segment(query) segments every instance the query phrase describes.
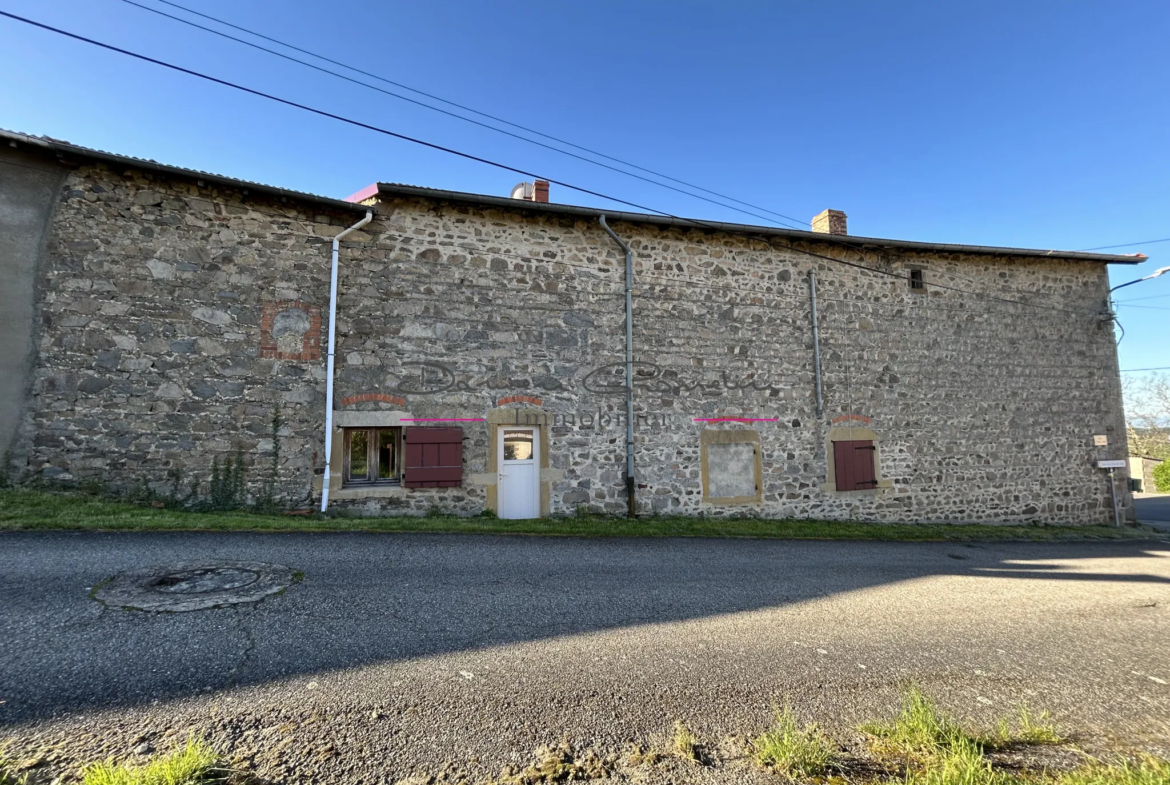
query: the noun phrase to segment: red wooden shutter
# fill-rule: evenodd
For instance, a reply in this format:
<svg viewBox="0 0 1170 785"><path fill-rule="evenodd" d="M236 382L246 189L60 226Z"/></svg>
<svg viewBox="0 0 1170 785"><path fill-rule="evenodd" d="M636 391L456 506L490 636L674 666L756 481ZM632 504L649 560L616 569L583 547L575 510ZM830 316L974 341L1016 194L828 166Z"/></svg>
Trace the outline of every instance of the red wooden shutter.
<svg viewBox="0 0 1170 785"><path fill-rule="evenodd" d="M875 457L875 448L872 441L833 441L836 490L841 491L863 490L876 488Z"/></svg>
<svg viewBox="0 0 1170 785"><path fill-rule="evenodd" d="M840 491L854 490L853 477L853 453L852 442L848 441L833 441L836 489Z"/></svg>
<svg viewBox="0 0 1170 785"><path fill-rule="evenodd" d="M875 459L875 447L872 441L853 441L854 469L854 484L856 489L860 490L876 488Z"/></svg>
<svg viewBox="0 0 1170 785"><path fill-rule="evenodd" d="M404 431L404 448L403 483L404 487L458 487L462 485L463 464L462 449L463 432L461 428L407 427Z"/></svg>

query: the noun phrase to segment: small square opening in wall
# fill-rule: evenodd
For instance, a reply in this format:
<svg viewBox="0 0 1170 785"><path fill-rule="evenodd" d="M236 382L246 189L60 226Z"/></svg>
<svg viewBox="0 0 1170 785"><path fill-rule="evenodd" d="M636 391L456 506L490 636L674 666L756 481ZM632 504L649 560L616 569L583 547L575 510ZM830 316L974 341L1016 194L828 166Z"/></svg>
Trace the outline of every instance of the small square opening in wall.
<svg viewBox="0 0 1170 785"><path fill-rule="evenodd" d="M911 291L924 292L926 289L924 278L924 271L920 269L913 269L909 271L910 275L909 279Z"/></svg>

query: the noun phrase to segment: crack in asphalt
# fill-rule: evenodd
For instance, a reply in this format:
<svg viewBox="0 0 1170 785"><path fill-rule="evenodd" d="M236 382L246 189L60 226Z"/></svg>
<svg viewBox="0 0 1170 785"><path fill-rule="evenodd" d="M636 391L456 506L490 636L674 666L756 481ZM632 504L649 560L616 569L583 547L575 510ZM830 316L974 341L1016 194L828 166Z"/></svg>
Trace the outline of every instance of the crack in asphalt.
<svg viewBox="0 0 1170 785"><path fill-rule="evenodd" d="M246 643L237 663L226 676L226 681L231 684L238 685L237 675L243 670L255 652L257 645L257 639L246 618L247 611L240 607L233 607L233 614L236 624L236 630L243 638Z"/></svg>

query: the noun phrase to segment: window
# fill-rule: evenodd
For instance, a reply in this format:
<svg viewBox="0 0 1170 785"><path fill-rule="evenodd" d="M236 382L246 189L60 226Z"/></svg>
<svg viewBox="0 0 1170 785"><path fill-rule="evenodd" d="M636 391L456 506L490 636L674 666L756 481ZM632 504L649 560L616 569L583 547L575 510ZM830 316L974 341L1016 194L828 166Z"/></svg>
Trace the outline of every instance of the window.
<svg viewBox="0 0 1170 785"><path fill-rule="evenodd" d="M872 490L878 486L875 468L875 458L876 448L872 440L857 440L853 441L832 441L836 491Z"/></svg>
<svg viewBox="0 0 1170 785"><path fill-rule="evenodd" d="M924 279L924 271L920 269L910 269L910 288L915 291L922 292L926 290Z"/></svg>
<svg viewBox="0 0 1170 785"><path fill-rule="evenodd" d="M505 430L503 448L505 461L528 461L533 459L534 435L533 430Z"/></svg>
<svg viewBox="0 0 1170 785"><path fill-rule="evenodd" d="M398 484L400 480L400 428L350 428L345 430L345 451L344 484Z"/></svg>

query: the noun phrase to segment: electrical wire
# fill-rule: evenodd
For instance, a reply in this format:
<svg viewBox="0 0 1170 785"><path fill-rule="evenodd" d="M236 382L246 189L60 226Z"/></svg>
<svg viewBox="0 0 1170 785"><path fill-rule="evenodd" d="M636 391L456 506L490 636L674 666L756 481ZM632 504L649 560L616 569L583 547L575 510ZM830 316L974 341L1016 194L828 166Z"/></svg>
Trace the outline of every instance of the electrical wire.
<svg viewBox="0 0 1170 785"><path fill-rule="evenodd" d="M430 142L302 104L170 63L124 49L41 23L1 10L0 15L14 20L105 49L288 106L388 136L525 176L545 180L569 189L652 213L700 228L736 235L762 242L775 250L775 244L757 234L729 228L697 219L684 218L673 214L579 186ZM842 265L901 280L909 280L909 276L787 245L781 247L791 251ZM989 300L1011 303L1054 312L1080 313L1066 308L1057 308L963 289L935 282L931 286ZM833 236L827 235L823 239L828 240Z"/></svg>
<svg viewBox="0 0 1170 785"><path fill-rule="evenodd" d="M494 127L395 93L368 84L244 40L155 9L132 0L121 0L130 5L282 58L377 91L504 134L626 175L729 209L772 223L778 222L765 216L703 197L606 165ZM574 147L578 146L509 122L445 100L375 75L288 44L284 42L166 0L157 0L165 4L286 47L332 63L347 69L458 107L554 140ZM719 196L784 218L788 217L763 208L662 175L653 171L649 172ZM831 235L827 240L852 249L862 249L863 245ZM642 168L586 148L578 148L638 169ZM977 279L951 271L951 276L978 283L983 283ZM790 219L800 227L809 224Z"/></svg>
<svg viewBox="0 0 1170 785"><path fill-rule="evenodd" d="M1170 366L1164 366L1160 367L1141 368L1135 369L1124 369L1119 372L1123 373L1144 372L1153 371L1170 370Z"/></svg>
<svg viewBox="0 0 1170 785"><path fill-rule="evenodd" d="M1118 300L1114 302L1117 304L1128 303L1154 299L1165 299L1170 298L1170 294L1162 294L1160 295L1154 295L1143 297L1131 298L1124 300Z"/></svg>
<svg viewBox="0 0 1170 785"><path fill-rule="evenodd" d="M1084 252L1103 250L1141 245L1170 242L1170 238L1163 238L1154 240L1134 242L1093 248L1079 249Z"/></svg>
<svg viewBox="0 0 1170 785"><path fill-rule="evenodd" d="M121 0L125 3L250 47L392 97L471 123L475 125L609 170L713 204L774 224L780 224L775 219L709 198L692 193L585 157L490 125L394 92L361 81L273 50L146 6L132 0Z"/></svg>
<svg viewBox="0 0 1170 785"><path fill-rule="evenodd" d="M768 209L670 176L530 128L386 78L257 32L167 0L158 0L158 2L270 42L391 85L532 134L647 173L772 215L802 226L809 226L810 222L797 219ZM193 24L176 17L170 17L188 24ZM153 9L140 6L156 13L163 13Z"/></svg>

